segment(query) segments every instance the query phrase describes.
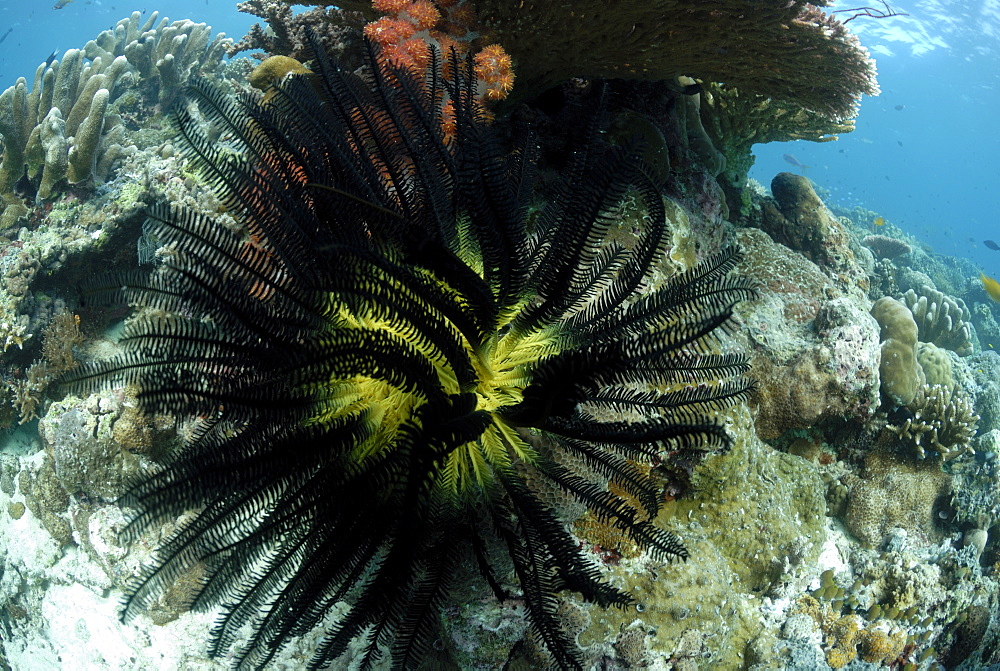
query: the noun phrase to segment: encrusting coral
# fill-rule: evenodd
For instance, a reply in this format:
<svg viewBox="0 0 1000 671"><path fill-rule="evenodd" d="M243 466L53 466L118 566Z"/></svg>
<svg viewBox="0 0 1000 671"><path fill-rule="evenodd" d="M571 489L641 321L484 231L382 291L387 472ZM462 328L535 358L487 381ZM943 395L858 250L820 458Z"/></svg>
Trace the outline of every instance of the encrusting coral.
<svg viewBox="0 0 1000 671"><path fill-rule="evenodd" d="M940 461L925 459L921 460L912 455L898 455L883 447L878 447L865 456L864 467L860 475L848 478L851 489L844 519L847 529L864 543L874 548L880 548L887 534L894 528L904 528L910 535L928 542L938 542L942 534L935 524L934 507L939 498L949 495L951 488L951 477L940 469Z"/></svg>
<svg viewBox="0 0 1000 671"><path fill-rule="evenodd" d="M213 656L229 652L245 624L251 632L235 661L264 666L290 637L308 632L342 598L350 602L312 656L313 668L337 659L360 636L366 665L388 650L395 666L414 666L428 645L458 562L472 562L501 599L511 565L534 629L559 666L580 667L575 647L558 622L555 594L567 588L600 605L629 604L631 596L606 582L555 513L543 503L532 483L546 482L625 532L632 542L661 560L687 555L678 538L651 523L663 502L664 476L730 444L717 413L748 396L743 356L716 353L715 331L729 322L735 304L756 294L750 281L729 275L739 256L728 248L666 281L656 274L670 241L660 191L643 170L638 147L606 145L600 138L607 101L599 101L561 184L528 223L536 149L530 134L514 128L509 151L482 118L473 60L447 59L447 79L435 54L421 77L377 58L371 45L367 83L317 53L312 74L287 77L267 105L233 103L217 92L195 88L199 109L232 139L221 148L184 106L177 111L177 127L191 157L244 228L236 232L200 215L157 206L146 225L176 251L159 271L92 281L87 296L127 300L145 309L127 328L119 357L72 371L65 381L89 390L110 382L139 381L142 410L200 419L184 448L121 499L139 512L127 532L131 538L194 509L201 510L173 534L128 589L125 617L132 617L198 566L197 607L224 603L209 649ZM646 204L649 219L628 250L610 239L615 207L629 191ZM444 135L445 98L454 114L453 136Z"/></svg>
<svg viewBox="0 0 1000 671"><path fill-rule="evenodd" d="M878 258L887 259L893 259L903 255L909 254L912 250L911 246L904 241L890 236L880 235L870 235L863 238L862 243L870 249Z"/></svg>

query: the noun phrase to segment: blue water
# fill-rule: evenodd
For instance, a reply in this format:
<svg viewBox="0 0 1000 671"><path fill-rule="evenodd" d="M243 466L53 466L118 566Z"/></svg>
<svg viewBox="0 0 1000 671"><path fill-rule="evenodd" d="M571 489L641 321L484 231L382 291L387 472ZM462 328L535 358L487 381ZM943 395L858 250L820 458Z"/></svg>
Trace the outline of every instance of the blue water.
<svg viewBox="0 0 1000 671"><path fill-rule="evenodd" d="M939 253L969 258L991 276L1000 276L1000 253L984 247L983 239L1000 240L1000 190L997 185L1000 133L996 110L1000 109L1000 4L992 0L970 2L952 1L891 2L892 7L911 16L877 20L861 17L847 24L876 58L882 95L863 100L855 131L829 143L796 142L759 145L754 148L758 160L750 175L767 186L777 171L798 171L781 158L787 152L810 167L804 174L831 193L830 201L846 207L861 206L877 212Z"/></svg>
<svg viewBox="0 0 1000 671"><path fill-rule="evenodd" d="M810 167L805 174L830 193L830 203L846 207L858 205L877 212L939 253L970 258L988 274L1000 275L1000 254L983 247L983 239L1000 238L1000 196L995 180L1000 152L1000 133L995 115L1000 106L1000 4L995 0L910 0L890 5L909 16L883 19L857 18L848 24L877 60L882 95L863 100L856 130L830 143L794 142L755 146L758 161L750 175L766 186L777 172L798 170L781 159L786 152ZM185 0L127 3L116 0L75 0L59 11L52 8L55 0L0 0L0 35L12 29L0 46L0 91L22 75L30 82L37 65L53 52L80 46L134 11L157 11L173 20L188 18L208 24L238 41L258 18L235 11L236 3L222 0Z"/></svg>

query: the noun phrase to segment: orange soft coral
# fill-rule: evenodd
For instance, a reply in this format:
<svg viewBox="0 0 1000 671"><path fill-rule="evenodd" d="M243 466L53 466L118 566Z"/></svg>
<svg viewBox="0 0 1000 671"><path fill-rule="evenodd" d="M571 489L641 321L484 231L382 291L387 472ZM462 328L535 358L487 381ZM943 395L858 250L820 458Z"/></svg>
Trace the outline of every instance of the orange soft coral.
<svg viewBox="0 0 1000 671"><path fill-rule="evenodd" d="M513 88L514 78L511 58L500 44L492 44L481 49L474 57L474 66L477 77L485 82L486 88L485 94L489 99L496 100L505 98Z"/></svg>
<svg viewBox="0 0 1000 671"><path fill-rule="evenodd" d="M435 44L445 58L445 77L449 77L451 51L462 57L479 34L474 24L476 15L471 3L457 0L372 0L374 9L387 15L368 24L363 32L382 48L382 57L395 65L415 71L423 70L429 62L429 44ZM499 100L507 97L514 85L512 59L500 44L491 44L480 50L474 57L474 66L477 77L481 82L480 92L483 100Z"/></svg>
<svg viewBox="0 0 1000 671"><path fill-rule="evenodd" d="M392 47L411 37L417 31L413 24L402 19L386 16L366 25L364 29L364 35L385 49Z"/></svg>
<svg viewBox="0 0 1000 671"><path fill-rule="evenodd" d="M404 9L419 30L428 30L433 27L441 18L441 14L434 4L428 0L417 0Z"/></svg>

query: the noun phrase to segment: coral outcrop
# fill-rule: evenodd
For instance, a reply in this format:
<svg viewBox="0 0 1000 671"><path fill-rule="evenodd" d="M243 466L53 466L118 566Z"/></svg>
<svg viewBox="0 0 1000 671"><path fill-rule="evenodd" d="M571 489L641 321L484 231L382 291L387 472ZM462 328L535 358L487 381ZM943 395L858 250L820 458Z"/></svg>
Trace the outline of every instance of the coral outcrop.
<svg viewBox="0 0 1000 671"><path fill-rule="evenodd" d="M816 193L811 182L803 176L785 172L776 175L771 184L774 201L765 201L762 206L761 228L766 231L777 241L805 255L840 282L857 286L863 291L868 291L869 280L851 248L849 233L842 223L834 216Z"/></svg>
<svg viewBox="0 0 1000 671"><path fill-rule="evenodd" d="M774 241L759 229L741 229L737 236L746 255L739 272L755 279L760 287L760 296L753 304L753 310L745 316L747 334L756 353L750 373L759 381L754 401L758 404L757 431L762 438L774 439L791 430L808 428L827 421L849 418L861 422L866 421L878 406L879 380L879 333L877 324L858 304L860 289L840 283L807 258Z"/></svg>
<svg viewBox="0 0 1000 671"><path fill-rule="evenodd" d="M884 297L875 302L871 313L880 326L881 353L879 367L882 389L897 405L907 405L912 402L924 380L922 371L917 360L917 341L918 329L910 311L900 302L890 297Z"/></svg>

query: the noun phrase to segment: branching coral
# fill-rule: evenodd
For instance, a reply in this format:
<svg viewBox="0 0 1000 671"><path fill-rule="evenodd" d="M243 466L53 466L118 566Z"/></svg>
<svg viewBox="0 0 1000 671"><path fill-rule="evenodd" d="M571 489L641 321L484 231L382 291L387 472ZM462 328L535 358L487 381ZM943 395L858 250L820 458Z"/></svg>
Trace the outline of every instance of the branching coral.
<svg viewBox="0 0 1000 671"><path fill-rule="evenodd" d="M326 9L316 8L293 16L290 3L273 0L249 0L237 4L237 10L265 19L267 28L255 23L246 36L230 46L227 53L230 57L246 51L263 50L263 54L253 53L250 57L262 59L272 55L288 56L302 61L311 53L306 35L308 29L323 45L326 52L343 58L345 49L351 41L350 35L359 36L362 26L374 16L370 2L337 2L344 10L331 7ZM370 14L366 17L355 9L367 9Z"/></svg>
<svg viewBox="0 0 1000 671"><path fill-rule="evenodd" d="M963 454L972 453L971 440L975 435L979 416L975 413L971 398L959 387L948 387L940 385L925 385L920 387L916 396L909 405L914 411L912 416L907 417L899 424L890 423L886 426L902 439L911 443L920 458L926 457L925 448L933 449L943 460L947 461Z"/></svg>
<svg viewBox="0 0 1000 671"><path fill-rule="evenodd" d="M95 39L87 43L84 49L85 56L93 61L100 57L106 64L123 55L142 82L157 82L159 102L165 105L171 102L191 77L210 73L219 67L222 57L233 43L223 32L212 37L210 26L188 20L170 22L168 18L159 19L159 12L155 11L143 22L140 12L134 12L129 18L119 21L113 29L104 31Z"/></svg>
<svg viewBox="0 0 1000 671"><path fill-rule="evenodd" d="M609 147L601 139L603 105L598 105L560 186L528 223L536 147L530 134L512 128L510 152L481 117L471 62L450 61L450 80L435 66L421 78L375 59L372 46L367 83L319 55L312 75L287 77L267 105L233 103L220 93L197 88L198 107L234 144L220 147L185 106L176 115L188 153L245 228L237 232L196 214L154 207L147 226L176 251L158 273L98 279L87 288L89 297L122 298L147 309L126 330L120 357L77 370L66 380L88 390L109 382L138 382L142 410L200 419L185 448L122 498L139 512L129 528L130 538L196 509L129 587L125 615L132 617L197 566L200 577L195 607L224 603L209 652L229 652L248 624L250 637L235 661L264 666L288 638L310 631L338 601L348 603L315 652L311 667L337 659L357 636L365 640L364 665L389 650L395 667L414 667L429 642L459 561L475 562L498 597L511 565L534 628L560 667L579 667L574 645L558 622L556 591L572 590L601 605L629 604L629 595L607 583L533 483L546 482L626 534L638 547L663 559L687 556L678 538L652 524L663 499L663 473L727 446L730 438L716 415L749 393L742 356L715 353L714 332L728 322L735 304L756 294L749 280L728 276L739 257L731 248L668 280L656 277L670 240L661 193L642 170L639 147ZM615 207L630 191L648 207L649 221L628 250L611 239ZM453 102L455 136L446 143L442 123L444 95Z"/></svg>
<svg viewBox="0 0 1000 671"><path fill-rule="evenodd" d="M919 339L956 352L961 356L967 356L973 352L972 333L969 310L962 299L948 296L939 291L926 286L921 289L919 294L910 288L900 299L909 308L918 327Z"/></svg>
<svg viewBox="0 0 1000 671"><path fill-rule="evenodd" d="M43 331L42 357L27 368L23 379L17 379L11 383L13 394L13 403L19 414L21 424L36 418L44 393L51 383L76 365L74 348L83 341L79 329L79 316L61 308L54 315L51 321Z"/></svg>

